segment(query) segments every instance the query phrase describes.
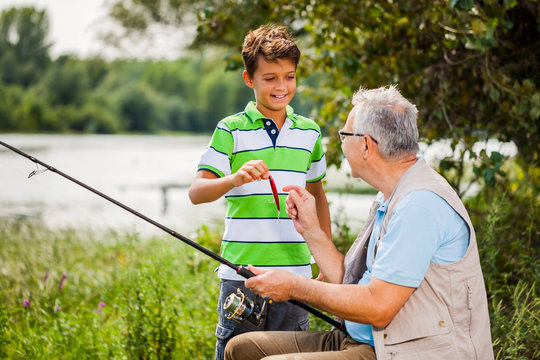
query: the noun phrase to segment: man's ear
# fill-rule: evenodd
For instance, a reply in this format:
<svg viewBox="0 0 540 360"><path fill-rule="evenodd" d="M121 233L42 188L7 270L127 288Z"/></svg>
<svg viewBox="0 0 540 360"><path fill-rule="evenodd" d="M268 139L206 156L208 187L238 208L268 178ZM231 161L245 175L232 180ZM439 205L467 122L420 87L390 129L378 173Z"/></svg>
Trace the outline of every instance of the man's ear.
<svg viewBox="0 0 540 360"><path fill-rule="evenodd" d="M251 78L246 70L244 70L242 76L245 83L248 87L253 88L253 83Z"/></svg>

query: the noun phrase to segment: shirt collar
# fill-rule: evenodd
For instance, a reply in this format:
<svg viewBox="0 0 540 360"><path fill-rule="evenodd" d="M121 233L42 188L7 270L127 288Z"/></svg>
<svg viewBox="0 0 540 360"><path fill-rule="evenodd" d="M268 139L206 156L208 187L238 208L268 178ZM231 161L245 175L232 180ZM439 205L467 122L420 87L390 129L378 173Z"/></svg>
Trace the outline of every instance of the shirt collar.
<svg viewBox="0 0 540 360"><path fill-rule="evenodd" d="M244 110L244 111L248 117L252 122L254 122L260 119L266 119L266 117L256 108L256 104L254 101L250 101L246 106ZM294 114L294 110L290 105L286 105L286 114L287 118L289 118L294 121L294 117L291 116Z"/></svg>
<svg viewBox="0 0 540 360"><path fill-rule="evenodd" d="M389 202L389 198L385 200L384 195L382 192L379 192L376 196L375 200L378 204L379 208L376 210L384 212L386 211L386 208Z"/></svg>

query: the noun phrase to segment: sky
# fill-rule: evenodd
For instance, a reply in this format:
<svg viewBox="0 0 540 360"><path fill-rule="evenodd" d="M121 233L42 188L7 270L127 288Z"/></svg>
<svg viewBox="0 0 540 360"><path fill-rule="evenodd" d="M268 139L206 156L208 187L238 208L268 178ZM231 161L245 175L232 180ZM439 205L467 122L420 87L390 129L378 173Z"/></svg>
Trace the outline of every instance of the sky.
<svg viewBox="0 0 540 360"><path fill-rule="evenodd" d="M125 39L121 49L107 44L100 38L100 34L109 29L114 29L114 24L107 16L108 10L107 6L113 1L109 0L0 0L0 11L12 7L32 6L40 10L47 10L50 24L49 41L53 44L51 48L51 56L55 58L60 55L67 54L74 54L84 58L95 55L99 55L109 58L125 57L134 58L162 58L171 59L176 57L180 54L182 46L192 35L191 31L171 33L171 29L164 30L157 27L152 30L153 40L138 39L132 40Z"/></svg>

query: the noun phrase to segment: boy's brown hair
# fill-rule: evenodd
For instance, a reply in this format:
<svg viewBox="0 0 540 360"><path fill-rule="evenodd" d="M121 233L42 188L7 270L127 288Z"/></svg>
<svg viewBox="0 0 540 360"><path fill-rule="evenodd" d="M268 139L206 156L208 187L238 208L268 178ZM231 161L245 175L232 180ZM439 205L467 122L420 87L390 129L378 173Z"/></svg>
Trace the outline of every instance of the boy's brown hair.
<svg viewBox="0 0 540 360"><path fill-rule="evenodd" d="M242 49L242 56L245 68L250 78L257 69L257 61L260 54L267 61L274 62L278 59L289 59L296 67L300 57L300 51L288 31L287 27L273 24L261 26L255 30L250 31L245 37Z"/></svg>

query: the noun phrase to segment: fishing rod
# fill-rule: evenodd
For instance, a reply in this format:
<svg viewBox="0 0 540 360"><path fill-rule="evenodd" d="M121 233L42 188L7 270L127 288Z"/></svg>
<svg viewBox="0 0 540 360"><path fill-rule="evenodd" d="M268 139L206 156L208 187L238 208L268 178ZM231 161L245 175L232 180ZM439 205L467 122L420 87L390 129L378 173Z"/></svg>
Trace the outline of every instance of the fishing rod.
<svg viewBox="0 0 540 360"><path fill-rule="evenodd" d="M4 142L0 141L1 145L39 165L43 166L46 170L35 170L30 173L28 177L29 178L42 172L48 170L57 174L109 201L127 211L162 230L215 260L235 270L237 274L247 279L256 276L243 265L238 266L197 243L135 210L105 194L74 178L67 174L8 144ZM260 326L264 320L264 312L266 305L266 300L263 304L262 307L250 300L239 290L235 293L228 296L224 304L224 309L230 312L230 318L239 322L248 320L258 326ZM336 328L345 332L344 323L339 322L316 309L302 302L294 300L289 300L289 302L302 308L317 317L323 320Z"/></svg>

